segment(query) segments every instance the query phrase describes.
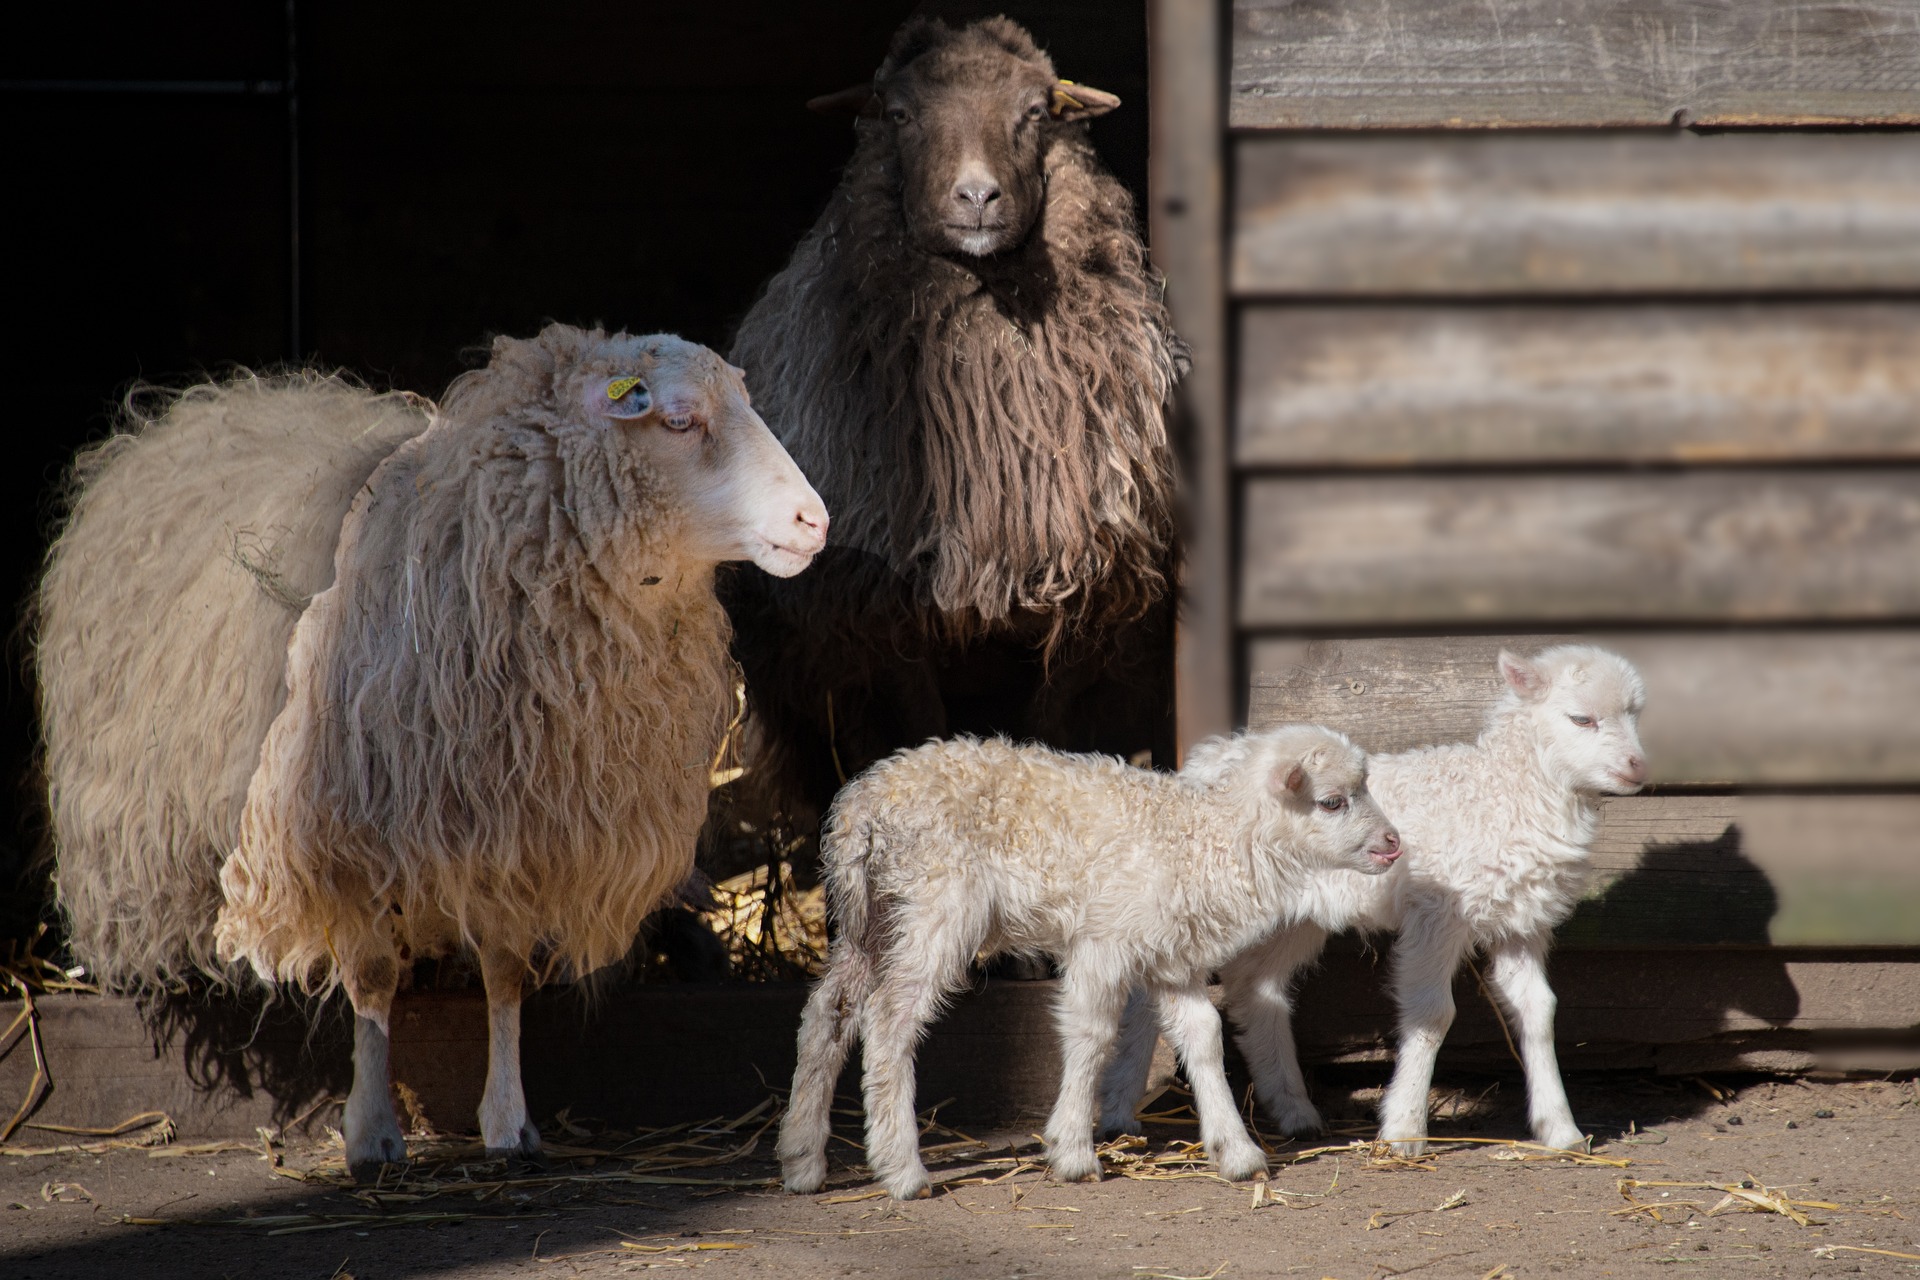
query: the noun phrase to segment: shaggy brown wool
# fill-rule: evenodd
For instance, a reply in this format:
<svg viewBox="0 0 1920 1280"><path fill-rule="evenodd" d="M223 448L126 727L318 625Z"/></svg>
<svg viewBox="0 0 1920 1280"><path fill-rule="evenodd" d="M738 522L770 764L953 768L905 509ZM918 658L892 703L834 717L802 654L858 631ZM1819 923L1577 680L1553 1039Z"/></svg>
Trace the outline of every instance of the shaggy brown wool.
<svg viewBox="0 0 1920 1280"><path fill-rule="evenodd" d="M871 603L879 565L901 580L923 626L957 642L992 631L1022 612L1042 613L1049 646L1070 630L1103 627L1137 618L1167 592L1175 493L1164 411L1184 359L1137 231L1130 194L1099 165L1081 124L1049 121L1040 140L1045 202L1023 244L985 259L926 251L903 209L901 136L884 120L860 120L857 149L825 212L742 324L732 356L749 370L763 415L836 514L832 546L866 553L831 574L826 564L784 591L798 597L840 592ZM1000 18L955 31L933 21L908 24L875 79L882 89L918 61L952 48L1021 61L1054 78L1053 65L1018 26Z"/></svg>
<svg viewBox="0 0 1920 1280"><path fill-rule="evenodd" d="M174 394L142 392L129 399L120 431L76 461L68 520L50 551L34 608L35 654L57 894L73 952L107 989L127 990L225 971L212 952L212 927L220 902L218 869L237 836L240 812L267 728L282 704L286 644L308 599L332 582L332 555L348 506L382 457L426 426L427 402L404 394L377 395L342 378L307 373L278 377L244 376Z"/></svg>
<svg viewBox="0 0 1920 1280"><path fill-rule="evenodd" d="M567 410L580 370L649 374L648 360L705 358L713 379L736 377L710 353L674 340L649 341L639 367L614 369L596 350L608 337L553 325L535 341L497 340L490 366L455 383L429 431L398 449L376 472L346 523L336 561L336 584L303 617L289 653L288 704L268 736L242 821L238 848L221 875L228 901L217 930L222 954L244 956L263 974L321 990L343 981L352 997L390 987L401 957L461 945L531 960L538 971L583 973L621 957L643 916L686 876L731 698L726 619L712 591L712 566L676 549L678 502L615 433L581 426Z"/></svg>

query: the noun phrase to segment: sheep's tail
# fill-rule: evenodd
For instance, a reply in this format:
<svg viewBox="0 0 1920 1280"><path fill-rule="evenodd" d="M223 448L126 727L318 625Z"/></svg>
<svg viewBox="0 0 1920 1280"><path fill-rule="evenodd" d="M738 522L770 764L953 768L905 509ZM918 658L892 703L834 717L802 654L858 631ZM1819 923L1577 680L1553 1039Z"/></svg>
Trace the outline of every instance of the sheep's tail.
<svg viewBox="0 0 1920 1280"><path fill-rule="evenodd" d="M873 839L869 825L861 821L850 830L833 813L822 841L823 860L828 868L828 892L839 929L831 950L827 972L811 993L801 1019L796 1070L777 1148L785 1187L792 1193L810 1193L824 1185L834 1089L860 1027L865 1004L874 987L876 957L872 906L864 861Z"/></svg>

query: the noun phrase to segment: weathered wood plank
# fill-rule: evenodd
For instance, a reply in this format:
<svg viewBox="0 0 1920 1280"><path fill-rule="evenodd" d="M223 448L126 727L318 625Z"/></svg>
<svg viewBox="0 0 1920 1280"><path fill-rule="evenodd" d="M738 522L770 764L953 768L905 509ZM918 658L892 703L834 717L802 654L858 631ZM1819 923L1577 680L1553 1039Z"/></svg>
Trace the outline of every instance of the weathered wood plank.
<svg viewBox="0 0 1920 1280"><path fill-rule="evenodd" d="M1242 316L1235 459L1242 465L1377 466L1524 462L1920 458L1920 304L1727 306L1251 307Z"/></svg>
<svg viewBox="0 0 1920 1280"><path fill-rule="evenodd" d="M1912 290L1920 281L1920 149L1907 134L1839 135L1440 136L1425 138L1243 138L1237 145L1231 287L1240 295L1410 295Z"/></svg>
<svg viewBox="0 0 1920 1280"><path fill-rule="evenodd" d="M1494 6L1469 0L1234 0L1230 119L1235 128L1472 127L1706 124L1910 123L1920 121L1920 10L1908 0L1726 4L1687 0L1509 0Z"/></svg>
<svg viewBox="0 0 1920 1280"><path fill-rule="evenodd" d="M1641 727L1656 782L1671 785L1902 785L1920 782L1920 632L1876 631L1601 633L1585 638L1619 651L1639 666L1650 692ZM1385 751L1477 737L1486 709L1501 692L1494 658L1502 646L1529 653L1568 636L1479 636L1471 637L1306 640L1262 639L1250 645L1251 721L1255 726L1289 720L1324 722L1348 730L1371 749ZM1895 841L1900 849L1912 849L1916 834Z"/></svg>
<svg viewBox="0 0 1920 1280"><path fill-rule="evenodd" d="M1243 626L1268 627L1562 620L1754 621L1896 619L1920 614L1920 471L1863 469L1789 473L1701 472L1594 476L1369 476L1321 478L1254 477L1244 484L1240 616Z"/></svg>
<svg viewBox="0 0 1920 1280"><path fill-rule="evenodd" d="M1183 597L1176 637L1176 733L1181 753L1193 742L1230 729L1234 717L1230 502L1231 483L1227 393L1228 349L1224 259L1220 233L1224 207L1224 142L1221 126L1219 26L1214 0L1152 0L1149 6L1149 35L1155 90L1151 97L1149 224L1154 264L1165 274L1175 327L1191 347L1193 365L1179 388L1177 411L1184 419L1192 516L1184 538Z"/></svg>

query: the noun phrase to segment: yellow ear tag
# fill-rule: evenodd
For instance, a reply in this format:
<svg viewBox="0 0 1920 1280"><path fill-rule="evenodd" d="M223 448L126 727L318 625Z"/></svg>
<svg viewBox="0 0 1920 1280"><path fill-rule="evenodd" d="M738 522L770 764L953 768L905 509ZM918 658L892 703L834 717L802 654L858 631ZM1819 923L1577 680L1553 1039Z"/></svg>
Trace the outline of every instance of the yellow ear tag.
<svg viewBox="0 0 1920 1280"><path fill-rule="evenodd" d="M637 376L630 376L613 380L608 385L606 391L607 398L611 401L617 401L623 398L636 386L640 385L645 380Z"/></svg>
<svg viewBox="0 0 1920 1280"><path fill-rule="evenodd" d="M1075 82L1061 78L1051 89L1052 109L1055 113L1069 109L1082 108L1085 104L1072 96L1063 86L1071 85Z"/></svg>

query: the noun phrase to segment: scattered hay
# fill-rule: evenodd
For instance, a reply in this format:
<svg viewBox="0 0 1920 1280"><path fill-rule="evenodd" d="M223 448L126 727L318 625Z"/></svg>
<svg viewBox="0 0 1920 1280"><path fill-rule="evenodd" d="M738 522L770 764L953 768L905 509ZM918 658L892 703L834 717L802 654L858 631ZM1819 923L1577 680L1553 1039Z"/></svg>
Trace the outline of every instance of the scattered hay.
<svg viewBox="0 0 1920 1280"><path fill-rule="evenodd" d="M827 913L824 887L801 888L786 857L796 851L799 841L791 841L770 862L715 884L710 894L717 905L701 916L725 945L736 976L759 982L817 976L824 971L828 950Z"/></svg>
<svg viewBox="0 0 1920 1280"><path fill-rule="evenodd" d="M1809 1209L1844 1212L1846 1207L1830 1202L1791 1199L1780 1190L1763 1185L1752 1179L1730 1184L1703 1182L1653 1181L1622 1178L1615 1185L1627 1206L1611 1211L1610 1216L1619 1217L1645 1213L1657 1222L1684 1221L1703 1203L1697 1200L1644 1201L1636 1199L1633 1192L1640 1188L1657 1187L1680 1189L1721 1191L1724 1197L1703 1213L1707 1218L1728 1211L1774 1213L1786 1217L1802 1227L1825 1225L1824 1220L1813 1219L1803 1211ZM1662 1210L1686 1210L1673 1219L1663 1216Z"/></svg>
<svg viewBox="0 0 1920 1280"><path fill-rule="evenodd" d="M138 1114L108 1128L93 1128L25 1123L20 1125L22 1129L66 1135L102 1139L98 1141L31 1147L0 1144L0 1155L22 1157L70 1154L100 1154L114 1150L160 1148L172 1143L177 1130L173 1121L165 1112L152 1111ZM170 1151L148 1150L150 1156L174 1153ZM251 1143L232 1144L242 1149L255 1149Z"/></svg>

